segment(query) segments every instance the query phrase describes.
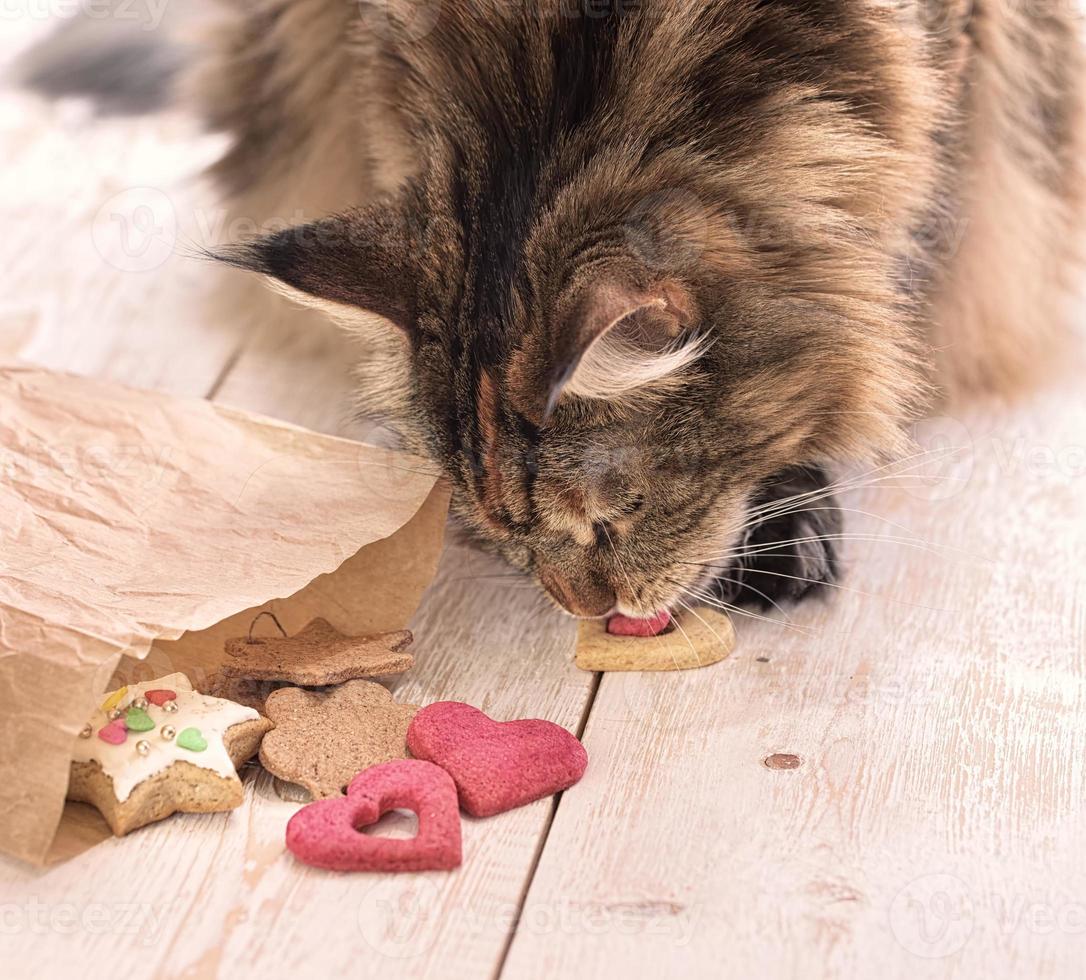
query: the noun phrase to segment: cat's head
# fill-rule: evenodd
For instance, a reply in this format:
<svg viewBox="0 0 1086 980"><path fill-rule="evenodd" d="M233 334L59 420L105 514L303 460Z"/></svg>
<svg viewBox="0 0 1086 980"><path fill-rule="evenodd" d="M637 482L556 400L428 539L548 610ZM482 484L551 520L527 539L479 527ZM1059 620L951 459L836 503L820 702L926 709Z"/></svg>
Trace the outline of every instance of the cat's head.
<svg viewBox="0 0 1086 980"><path fill-rule="evenodd" d="M672 607L684 588L706 579L705 566L734 546L751 500L767 478L786 466L858 454L887 438L898 419L909 372L867 320L845 316L841 301L783 294L733 242L733 251L677 235L690 200L663 195L650 215L643 199L605 213L606 220L551 224L545 217L516 256L502 255L501 227L468 246L461 225L416 200L384 203L284 232L232 252L229 258L320 304L341 320L374 323L397 340L400 357L370 365L371 384L387 393L375 405L404 436L408 447L438 460L454 485L454 509L471 528L519 567L529 570L560 605L576 615L597 616L618 609L634 616ZM700 236L704 215L685 214ZM679 261L659 261L661 242Z"/></svg>
<svg viewBox="0 0 1086 980"><path fill-rule="evenodd" d="M486 57L466 57L481 32L443 35L444 26L404 51L396 65L421 162L395 194L361 208L235 248L225 256L349 322L364 323L386 354L365 382L410 448L438 460L454 484L454 509L475 532L536 579L559 604L576 615L645 614L671 607L740 536L752 498L782 468L860 456L893 443L915 387L911 340L893 247L886 244L910 192L897 178L892 148L830 102L818 104L787 86L699 118L683 116L709 104L690 99L670 49L688 43L688 24L676 21L674 44L657 30L660 50L625 66L622 84L610 84L601 73L618 70L595 33L607 27L554 21L570 37L551 43L549 22L533 21L513 47L496 39ZM682 70L698 63L688 51Z"/></svg>

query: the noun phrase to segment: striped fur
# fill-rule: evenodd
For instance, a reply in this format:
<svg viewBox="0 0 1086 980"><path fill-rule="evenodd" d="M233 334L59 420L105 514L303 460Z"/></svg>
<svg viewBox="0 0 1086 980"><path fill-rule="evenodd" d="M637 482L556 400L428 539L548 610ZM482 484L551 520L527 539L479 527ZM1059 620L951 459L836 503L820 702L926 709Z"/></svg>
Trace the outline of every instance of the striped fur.
<svg viewBox="0 0 1086 980"><path fill-rule="evenodd" d="M904 427L932 393L955 383L1013 385L1046 358L1060 333L1054 315L1079 225L1080 57L1072 16L1058 6L1014 7L991 0L887 4L872 0L536 0L532 3L456 0L421 7L406 0L247 0L198 86L237 142L217 171L225 189L258 221L304 206L332 217L228 252L229 261L266 273L352 317L375 353L359 368L365 408L390 416L410 447L439 461L454 483L457 512L488 543L534 574L557 602L579 615L651 611L668 605L703 574L696 562L733 544L748 507L773 484L806 486L826 466L900 448ZM1021 216L1011 232L999 215Z"/></svg>

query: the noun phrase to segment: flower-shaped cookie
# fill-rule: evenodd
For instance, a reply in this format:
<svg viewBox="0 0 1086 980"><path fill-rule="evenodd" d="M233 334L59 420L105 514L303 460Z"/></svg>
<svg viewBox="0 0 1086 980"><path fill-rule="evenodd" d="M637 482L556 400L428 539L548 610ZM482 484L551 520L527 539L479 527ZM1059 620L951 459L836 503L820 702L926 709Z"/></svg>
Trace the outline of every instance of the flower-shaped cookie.
<svg viewBox="0 0 1086 980"><path fill-rule="evenodd" d="M366 680L352 680L328 691L308 691L295 688L286 688L272 692L266 700L266 714L277 726L261 743L260 760L266 769L282 779L302 785L317 799L339 796L357 773L376 764L407 758L406 735L408 726L418 709L415 705L397 703L383 686Z"/></svg>

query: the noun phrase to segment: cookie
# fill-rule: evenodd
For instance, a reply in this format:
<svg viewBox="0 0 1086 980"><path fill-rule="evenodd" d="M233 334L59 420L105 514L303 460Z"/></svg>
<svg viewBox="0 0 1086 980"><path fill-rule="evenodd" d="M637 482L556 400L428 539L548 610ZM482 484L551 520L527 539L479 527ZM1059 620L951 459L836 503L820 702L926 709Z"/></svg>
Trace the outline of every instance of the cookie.
<svg viewBox="0 0 1086 980"><path fill-rule="evenodd" d="M677 670L708 666L726 658L735 647L735 633L730 620L725 614L702 608L695 613L686 611L674 618L675 629L658 635L612 635L603 620L583 620L579 622L576 656L576 666L589 671L652 671Z"/></svg>
<svg viewBox="0 0 1086 980"><path fill-rule="evenodd" d="M286 845L298 860L312 866L338 871L418 871L455 869L462 862L461 833L456 787L447 773L429 762L414 760L400 760L378 765L357 774L350 783L346 796L313 802L297 812L287 824ZM382 814L397 808L411 809L418 817L417 836L407 839L377 837L360 832L360 828L377 822Z"/></svg>
<svg viewBox="0 0 1086 980"><path fill-rule="evenodd" d="M309 623L302 631L291 637L244 637L227 640L225 647L227 658L219 667L221 676L266 681L284 681L303 686L318 686L341 683L355 678L402 673L412 666L414 658L403 650L412 643L412 634L405 630L364 637L351 637L341 633L323 619L318 618Z"/></svg>
<svg viewBox="0 0 1086 980"><path fill-rule="evenodd" d="M414 705L396 703L387 689L379 684L363 680L352 680L330 690L321 692L287 688L270 693L266 702L266 713L276 727L260 746L260 761L267 770L281 779L304 786L317 799L340 796L355 774L376 764L407 758L406 735L411 720L419 709Z"/></svg>
<svg viewBox="0 0 1086 980"><path fill-rule="evenodd" d="M92 804L101 812L117 837L176 812L209 812L233 809L241 804L244 792L236 768L257 753L262 737L273 726L254 709L194 691L186 676L179 673L127 687L107 695L75 742L67 798Z"/></svg>
<svg viewBox="0 0 1086 980"><path fill-rule="evenodd" d="M438 702L420 710L408 728L407 744L415 757L433 762L449 773L456 785L461 807L472 816L485 817L518 807L569 788L581 778L587 766L587 753L577 738L560 726L541 719L496 722L475 707L457 702Z"/></svg>

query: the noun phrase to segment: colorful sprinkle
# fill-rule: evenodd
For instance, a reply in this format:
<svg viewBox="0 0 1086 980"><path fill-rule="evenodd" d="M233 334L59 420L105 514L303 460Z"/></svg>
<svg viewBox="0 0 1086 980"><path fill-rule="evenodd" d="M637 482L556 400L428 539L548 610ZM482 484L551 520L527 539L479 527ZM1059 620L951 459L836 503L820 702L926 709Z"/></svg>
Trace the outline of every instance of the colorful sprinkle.
<svg viewBox="0 0 1086 980"><path fill-rule="evenodd" d="M175 700L177 696L175 691L167 689L154 689L145 692L145 697L147 701L157 706L162 707L168 702Z"/></svg>
<svg viewBox="0 0 1086 980"><path fill-rule="evenodd" d="M117 719L112 721L98 731L98 736L101 740L114 745L123 744L127 738L127 727L122 719Z"/></svg>
<svg viewBox="0 0 1086 980"><path fill-rule="evenodd" d="M100 709L104 713L109 715L111 711L117 707L126 695L128 690L127 686L123 686L118 690L109 695L103 702Z"/></svg>
<svg viewBox="0 0 1086 980"><path fill-rule="evenodd" d="M177 738L177 745L189 751L198 752L204 751L207 747L207 742L198 728L190 727L181 731Z"/></svg>
<svg viewBox="0 0 1086 980"><path fill-rule="evenodd" d="M129 708L125 716L125 724L128 730L139 732L143 732L151 730L155 727L155 723L150 717L144 709L134 706Z"/></svg>

